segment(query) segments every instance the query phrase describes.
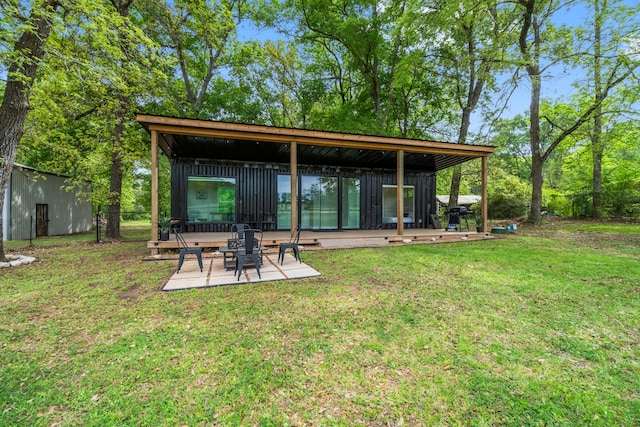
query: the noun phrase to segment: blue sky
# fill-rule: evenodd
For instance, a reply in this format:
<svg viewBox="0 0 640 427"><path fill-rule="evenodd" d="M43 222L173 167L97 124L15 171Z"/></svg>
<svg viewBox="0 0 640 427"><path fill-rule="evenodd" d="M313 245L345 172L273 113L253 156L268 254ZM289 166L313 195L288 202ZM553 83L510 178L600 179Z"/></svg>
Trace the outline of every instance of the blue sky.
<svg viewBox="0 0 640 427"><path fill-rule="evenodd" d="M571 69L560 65L551 68L544 74L542 85L542 95L545 99L570 101L571 96L575 93L575 84L586 79L584 71L576 68ZM589 26L588 17L591 13L584 2L568 2L569 6L555 13L553 21L556 25L581 26ZM518 87L510 99L508 106L503 115L508 117L528 111L530 95L530 85L523 71L522 76L518 83ZM249 23L245 23L239 27L239 40L272 40L283 39L286 37L272 29L258 29ZM636 6L636 0L623 0L622 3L631 6Z"/></svg>

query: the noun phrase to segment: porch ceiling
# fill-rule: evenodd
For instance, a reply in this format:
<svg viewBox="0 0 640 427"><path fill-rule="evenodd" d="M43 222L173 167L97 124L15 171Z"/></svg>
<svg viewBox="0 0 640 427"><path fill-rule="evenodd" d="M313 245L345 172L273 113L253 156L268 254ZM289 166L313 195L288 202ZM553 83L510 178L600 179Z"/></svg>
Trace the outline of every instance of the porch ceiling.
<svg viewBox="0 0 640 427"><path fill-rule="evenodd" d="M380 137L273 127L256 125L245 125L189 119L180 119L160 116L138 115L137 120L150 131L158 130L160 147L168 158L179 159L218 160L289 164L291 142L296 142L298 147L297 160L299 164L396 169L396 152L401 148L405 153L405 169L435 172L476 158L486 156L494 151L494 147L466 145L429 141Z"/></svg>

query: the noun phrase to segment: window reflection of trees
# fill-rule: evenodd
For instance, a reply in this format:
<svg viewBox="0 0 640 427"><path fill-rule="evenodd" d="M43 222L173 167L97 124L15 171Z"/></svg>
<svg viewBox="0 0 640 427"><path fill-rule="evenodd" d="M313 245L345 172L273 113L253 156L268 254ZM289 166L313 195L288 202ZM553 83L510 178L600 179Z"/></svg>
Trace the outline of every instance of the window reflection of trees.
<svg viewBox="0 0 640 427"><path fill-rule="evenodd" d="M340 180L334 176L314 176L302 175L299 196L299 205L301 209L300 221L303 227L315 229L338 229L340 213L338 209L339 203ZM360 227L360 180L356 178L343 178L343 187L342 218L343 228L356 229ZM290 176L280 175L278 179L278 228L289 228L291 216L291 193L285 190L290 188Z"/></svg>

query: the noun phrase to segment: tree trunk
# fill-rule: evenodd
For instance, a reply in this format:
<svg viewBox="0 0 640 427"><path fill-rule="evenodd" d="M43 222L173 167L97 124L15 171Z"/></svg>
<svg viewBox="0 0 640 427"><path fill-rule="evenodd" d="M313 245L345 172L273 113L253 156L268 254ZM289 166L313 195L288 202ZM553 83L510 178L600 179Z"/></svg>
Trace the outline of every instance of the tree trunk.
<svg viewBox="0 0 640 427"><path fill-rule="evenodd" d="M602 164L604 149L604 144L601 137L601 131L602 127L600 114L594 117L594 133L592 137L592 157L593 167L592 190L593 194L592 205L592 216L599 219L602 215Z"/></svg>
<svg viewBox="0 0 640 427"><path fill-rule="evenodd" d="M13 52L19 52L21 58L10 64L7 75L7 81L0 109L0 261L6 262L3 241L2 213L4 208L4 200L16 155L18 145L24 132L24 126L30 106L29 101L32 86L35 79L38 66L44 54L44 48L51 29L51 22L48 15L59 6L58 0L51 0L44 3L40 10L33 10L30 18L33 30L24 32L15 44Z"/></svg>
<svg viewBox="0 0 640 427"><path fill-rule="evenodd" d="M454 166L451 181L448 208L450 208L458 205L459 191L462 174L462 165L459 164ZM471 109L464 107L463 111L458 139L458 143L461 144L465 143L468 132L468 129L470 125L470 119Z"/></svg>
<svg viewBox="0 0 640 427"><path fill-rule="evenodd" d="M543 161L541 152L540 129L540 104L541 82L541 77L539 73L530 75L531 85L530 122L530 144L532 155L532 170L531 168L532 193L529 218L533 223L539 223L541 219L543 180Z"/></svg>
<svg viewBox="0 0 640 427"><path fill-rule="evenodd" d="M540 64L540 57L542 40L540 34L540 24L535 13L536 0L521 0L520 4L526 8L523 14L523 24L519 39L519 48L523 58L526 62L526 70L531 83L530 100L530 144L532 160L531 178L532 182L532 191L529 220L535 223L540 222L541 218L544 156L541 151L540 116L541 75ZM532 53L530 49L528 38L531 30L533 34L533 41L531 45Z"/></svg>
<svg viewBox="0 0 640 427"><path fill-rule="evenodd" d="M592 187L592 216L595 218L600 218L602 214L602 164L604 149L604 143L602 139L602 75L601 77L602 69L601 65L602 55L602 32L603 18L599 0L594 1L595 8L594 41L594 76L595 102L597 107L594 112L594 125L591 144L593 168ZM607 0L603 0L603 11L608 8Z"/></svg>
<svg viewBox="0 0 640 427"><path fill-rule="evenodd" d="M107 213L107 224L105 233L105 237L109 239L120 239L120 233L121 200L123 173L123 162L125 146L124 142L125 136L125 128L129 103L128 97L124 89L118 89L118 102L115 113L114 137L111 158L111 168L109 202ZM129 16L129 8L134 0L110 0L120 16L125 17ZM124 35L120 34L121 48L125 54L122 66L126 81L128 65L127 42Z"/></svg>
<svg viewBox="0 0 640 427"><path fill-rule="evenodd" d="M476 43L473 25L466 25L465 28L467 54L469 62L468 67L468 82L466 94L466 99L458 98L458 102L462 109L462 113L457 144L466 144L471 120L471 115L478 103L484 87L485 81L482 70L486 71L487 63L483 60L478 61L476 50ZM449 207L458 206L459 191L462 175L462 165L456 165L453 170L449 198Z"/></svg>
<svg viewBox="0 0 640 427"><path fill-rule="evenodd" d="M466 143L470 122L471 114L479 98L479 92L477 97L473 98L471 96L472 91L469 92L469 97L466 102L467 107L463 108L460 129L457 143L462 144ZM462 174L462 164L454 166L451 182L448 207L450 208L458 205L459 191ZM472 81L470 86L482 87L484 83L483 81L479 81L476 85Z"/></svg>
<svg viewBox="0 0 640 427"><path fill-rule="evenodd" d="M529 220L535 223L539 223L541 219L542 198L543 176L543 165L544 163L541 151L540 130L540 105L541 77L535 66L536 70L530 71L531 89L530 118L530 144L532 156L532 167L531 171L532 189L532 193Z"/></svg>
<svg viewBox="0 0 640 427"><path fill-rule="evenodd" d="M532 187L531 205L529 215L529 220L534 223L539 223L541 220L542 194L543 182L543 162L538 152L538 155L532 155L532 167L531 171Z"/></svg>
<svg viewBox="0 0 640 427"><path fill-rule="evenodd" d="M458 205L459 194L459 190L461 181L462 173L462 165L456 165L453 169L451 181L451 185L450 190L448 207L450 208Z"/></svg>
<svg viewBox="0 0 640 427"><path fill-rule="evenodd" d="M121 197L122 188L123 172L124 136L125 124L128 107L128 101L125 95L120 94L118 108L116 115L116 124L114 130L114 141L112 149L111 169L109 203L107 213L107 223L105 237L111 239L116 239L120 238Z"/></svg>

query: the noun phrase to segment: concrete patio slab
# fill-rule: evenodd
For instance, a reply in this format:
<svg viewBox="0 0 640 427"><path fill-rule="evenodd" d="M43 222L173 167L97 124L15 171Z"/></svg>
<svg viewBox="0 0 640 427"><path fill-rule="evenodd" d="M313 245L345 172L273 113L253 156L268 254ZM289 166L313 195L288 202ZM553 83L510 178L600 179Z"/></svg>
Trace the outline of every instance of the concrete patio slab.
<svg viewBox="0 0 640 427"><path fill-rule="evenodd" d="M260 269L261 279L257 274L257 270L252 266L245 267L239 280L233 270L226 270L223 266L223 258L203 259L204 265L203 271L201 273L196 259L190 258L185 260L179 273L175 273L164 287L163 291L168 291L219 286L252 283L290 279L297 279L318 276L322 275L306 264L298 262L292 255L286 254L282 267L277 262L277 254L265 254L263 264Z"/></svg>

